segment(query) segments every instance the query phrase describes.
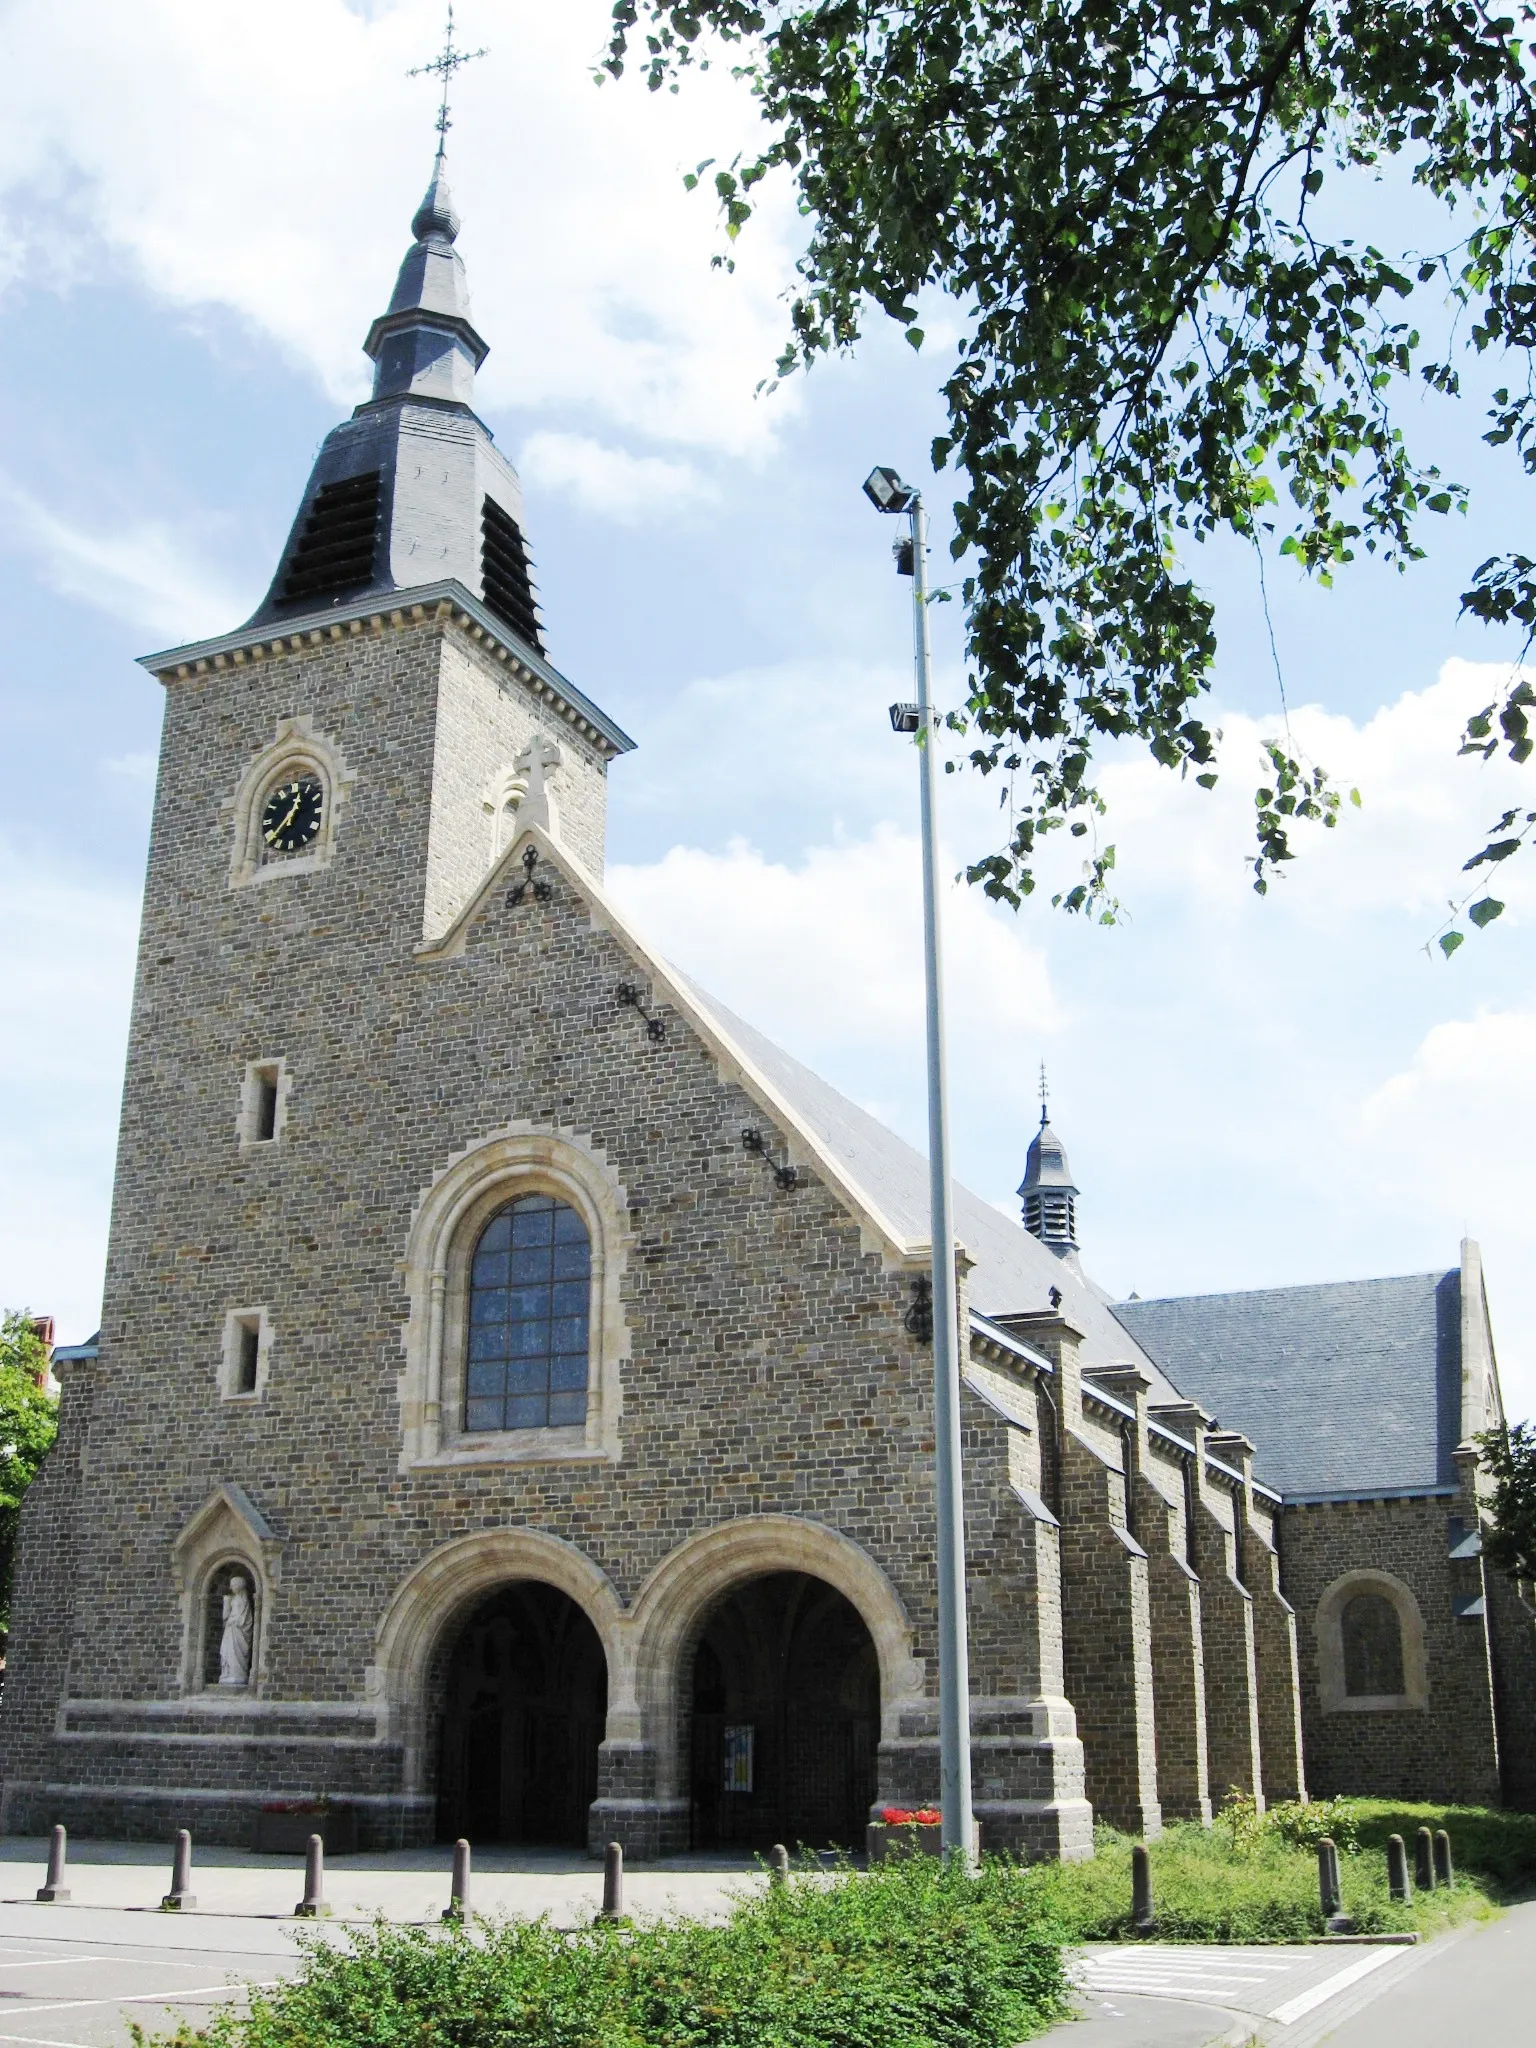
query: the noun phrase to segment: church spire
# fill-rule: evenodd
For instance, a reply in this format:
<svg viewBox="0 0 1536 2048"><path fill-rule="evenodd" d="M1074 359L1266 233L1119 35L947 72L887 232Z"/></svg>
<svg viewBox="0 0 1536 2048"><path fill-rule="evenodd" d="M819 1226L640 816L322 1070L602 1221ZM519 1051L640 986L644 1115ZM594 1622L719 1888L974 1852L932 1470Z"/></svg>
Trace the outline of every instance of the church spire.
<svg viewBox="0 0 1536 2048"><path fill-rule="evenodd" d="M1079 1191L1073 1181L1064 1148L1049 1124L1045 1066L1042 1062L1040 1073L1041 1111L1039 1128L1028 1150L1025 1177L1017 1192L1022 1197L1024 1226L1046 1246L1064 1260L1075 1260L1078 1252L1075 1223L1075 1200Z"/></svg>
<svg viewBox="0 0 1536 2048"><path fill-rule="evenodd" d="M428 189L412 220L413 245L405 256L387 312L373 322L363 347L375 363L374 403L406 395L468 406L473 400L475 374L488 353L488 346L471 323L466 268L454 245L460 224L449 189L441 142Z"/></svg>

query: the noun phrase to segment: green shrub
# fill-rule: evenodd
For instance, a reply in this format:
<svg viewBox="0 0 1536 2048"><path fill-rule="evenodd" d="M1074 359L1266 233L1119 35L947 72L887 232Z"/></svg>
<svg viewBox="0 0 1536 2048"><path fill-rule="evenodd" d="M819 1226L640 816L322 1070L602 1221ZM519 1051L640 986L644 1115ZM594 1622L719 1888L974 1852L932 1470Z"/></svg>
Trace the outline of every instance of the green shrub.
<svg viewBox="0 0 1536 2048"><path fill-rule="evenodd" d="M299 1977L252 2000L247 2015L226 2008L202 2034L175 2037L215 2048L619 2048L1010 2048L1067 2011L1060 1934L1040 1908L1038 1874L1001 1864L970 1878L923 1857L879 1866L868 1874L803 1872L782 1890L742 1902L722 1927L675 1919L631 1927L597 1924L564 1934L546 1922L479 1922L469 1929L371 1928L334 1944L311 1936Z"/></svg>

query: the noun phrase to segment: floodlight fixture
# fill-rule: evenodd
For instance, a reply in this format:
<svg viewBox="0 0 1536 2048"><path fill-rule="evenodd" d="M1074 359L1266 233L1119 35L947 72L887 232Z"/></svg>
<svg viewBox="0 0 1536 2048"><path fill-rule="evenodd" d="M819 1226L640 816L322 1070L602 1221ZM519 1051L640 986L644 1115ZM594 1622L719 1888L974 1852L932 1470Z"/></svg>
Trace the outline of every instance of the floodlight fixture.
<svg viewBox="0 0 1536 2048"><path fill-rule="evenodd" d="M898 472L887 466L878 466L873 469L863 485L864 492L878 511L887 514L899 514L910 513L919 496L916 489L904 483Z"/></svg>
<svg viewBox="0 0 1536 2048"><path fill-rule="evenodd" d="M917 703L897 702L889 705L889 714L892 730L898 734L915 734L920 728L920 711Z"/></svg>

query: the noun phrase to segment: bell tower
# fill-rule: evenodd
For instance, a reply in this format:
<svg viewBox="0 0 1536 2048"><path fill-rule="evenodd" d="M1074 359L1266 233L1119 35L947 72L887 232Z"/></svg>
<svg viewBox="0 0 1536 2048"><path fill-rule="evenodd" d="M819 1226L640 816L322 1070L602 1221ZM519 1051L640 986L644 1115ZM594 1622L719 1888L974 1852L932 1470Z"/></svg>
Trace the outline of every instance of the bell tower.
<svg viewBox="0 0 1536 2048"><path fill-rule="evenodd" d="M170 690L166 740L204 695L179 686L217 677L219 742L245 751L220 761L205 756L214 735L201 715L196 738L210 780L223 783L232 849L229 877L238 886L309 872L363 852L349 826L360 744L387 757L384 785L369 792L392 805L398 829L376 848L391 872L373 878L373 895L411 896L419 941L442 934L510 838L519 806L528 800L585 867L602 874L607 763L634 743L549 662L527 544L520 480L474 408L476 374L489 349L474 324L442 145L390 300L363 342L375 369L372 395L322 443L268 593L246 624L233 634L144 658Z"/></svg>

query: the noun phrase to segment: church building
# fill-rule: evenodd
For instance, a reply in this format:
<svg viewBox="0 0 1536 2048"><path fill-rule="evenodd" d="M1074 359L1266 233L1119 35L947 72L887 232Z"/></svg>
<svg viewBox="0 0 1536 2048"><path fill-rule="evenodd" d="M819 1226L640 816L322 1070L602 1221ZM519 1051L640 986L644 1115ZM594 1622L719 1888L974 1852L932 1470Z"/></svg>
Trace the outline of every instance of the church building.
<svg viewBox="0 0 1536 2048"><path fill-rule="evenodd" d="M25 1508L0 1740L4 1829L255 1842L264 1807L322 1797L354 1808L365 1845L454 1839L624 1847L631 1857L787 1842L860 1848L871 1815L938 1797L933 1401L926 1162L909 1147L662 961L603 891L606 778L635 742L546 657L519 480L473 408L481 361L441 152L388 308L367 333L374 394L323 443L267 598L242 628L145 659L166 695L100 1339L59 1354L60 1439ZM987 1847L1082 1858L1096 1817L1146 1836L1174 1817L1206 1819L1232 1788L1273 1801L1323 1789L1530 1798L1531 1613L1483 1568L1469 1435L1501 1412L1478 1258L1427 1279L1114 1306L1081 1270L1071 1169L1043 1114L1015 1221L956 1189L975 1802Z"/></svg>

